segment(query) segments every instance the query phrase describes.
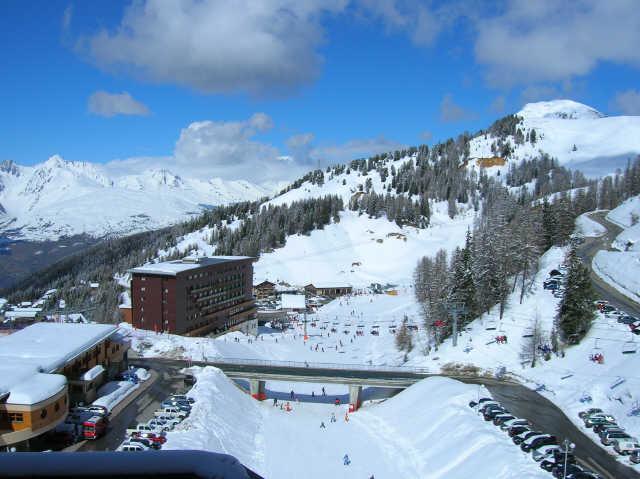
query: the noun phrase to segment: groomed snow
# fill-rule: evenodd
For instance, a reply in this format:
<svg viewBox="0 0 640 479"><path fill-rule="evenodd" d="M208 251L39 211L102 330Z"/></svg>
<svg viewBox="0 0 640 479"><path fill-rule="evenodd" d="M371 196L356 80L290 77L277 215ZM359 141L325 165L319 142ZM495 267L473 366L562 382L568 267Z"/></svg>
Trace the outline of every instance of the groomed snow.
<svg viewBox="0 0 640 479"><path fill-rule="evenodd" d="M479 393L479 388L443 378L430 378L411 387L381 404L367 403L345 422L346 406L337 407L330 404L294 402L291 413L273 406L271 401L259 402L239 390L237 386L217 369L209 368L193 368L198 382L189 394L196 399L190 416L172 432L168 433L164 449L200 449L231 454L263 477L323 479L330 477L423 478L428 479L462 477L511 478L516 470L520 478L541 478L549 476L516 447L504 433L479 418L466 404ZM350 465L343 465L344 454L349 455ZM330 422L330 413L335 413L337 422ZM319 428L322 421L327 428Z"/></svg>
<svg viewBox="0 0 640 479"><path fill-rule="evenodd" d="M592 262L592 266L597 275L617 290L634 301L640 302L640 252L598 251Z"/></svg>

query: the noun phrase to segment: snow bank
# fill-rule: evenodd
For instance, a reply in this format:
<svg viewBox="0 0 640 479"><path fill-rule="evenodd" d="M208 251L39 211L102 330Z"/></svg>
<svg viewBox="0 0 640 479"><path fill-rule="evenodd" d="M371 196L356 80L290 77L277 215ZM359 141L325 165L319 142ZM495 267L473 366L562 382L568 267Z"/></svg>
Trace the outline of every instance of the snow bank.
<svg viewBox="0 0 640 479"><path fill-rule="evenodd" d="M164 449L201 449L232 454L250 468L265 477L323 479L327 477L360 477L429 478L474 477L511 478L516 470L521 478L540 478L549 476L511 443L505 434L480 419L466 404L478 395L478 388L443 378L432 378L417 384L379 405L366 405L357 413L349 415L349 423L344 420L346 408L328 404L294 403L290 413L273 406L271 401L257 402L241 391L216 368L193 368L198 380L190 395L196 399L191 415L174 431L168 433ZM345 467L341 459L347 453L352 463ZM336 414L337 422L330 422L331 412ZM319 428L321 422L325 422L326 428Z"/></svg>
<svg viewBox="0 0 640 479"><path fill-rule="evenodd" d="M588 215L588 212L579 216L576 220L576 233L577 233L585 237L600 237L608 231L604 227L597 222L591 219Z"/></svg>
<svg viewBox="0 0 640 479"><path fill-rule="evenodd" d="M636 302L640 302L640 252L624 252L604 251L600 250L595 256L592 262L593 269L596 274L613 287Z"/></svg>
<svg viewBox="0 0 640 479"><path fill-rule="evenodd" d="M87 381L92 381L105 371L104 367L101 365L97 365L85 372L81 377L82 380Z"/></svg>
<svg viewBox="0 0 640 479"><path fill-rule="evenodd" d="M633 225L633 217L640 217L640 196L636 196L626 200L620 205L607 214L607 219L612 222L617 224L622 227L626 228Z"/></svg>
<svg viewBox="0 0 640 479"><path fill-rule="evenodd" d="M140 381L144 381L148 379L149 379L150 375L148 371L144 368L139 368L135 370L135 374L138 378Z"/></svg>
<svg viewBox="0 0 640 479"><path fill-rule="evenodd" d="M98 389L98 398L92 404L106 407L108 411L110 411L129 394L130 394L140 386L129 381L114 381L103 384L103 386Z"/></svg>

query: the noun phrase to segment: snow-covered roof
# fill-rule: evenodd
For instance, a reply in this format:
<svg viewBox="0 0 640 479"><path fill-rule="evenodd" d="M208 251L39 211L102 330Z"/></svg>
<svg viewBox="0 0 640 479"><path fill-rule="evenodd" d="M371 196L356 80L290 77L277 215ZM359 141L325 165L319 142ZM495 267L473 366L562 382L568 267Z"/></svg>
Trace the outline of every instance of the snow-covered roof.
<svg viewBox="0 0 640 479"><path fill-rule="evenodd" d="M112 325L52 323L37 323L22 330L0 338L0 394L10 392L8 403L32 404L47 399L56 388L60 389L64 384L64 376L42 373L51 373L95 344L113 335L117 331L117 327Z"/></svg>
<svg viewBox="0 0 640 479"><path fill-rule="evenodd" d="M13 310L5 312L5 316L7 319L26 318L35 318L38 314L41 311L26 310L28 311L22 310Z"/></svg>
<svg viewBox="0 0 640 479"><path fill-rule="evenodd" d="M102 365L98 364L84 373L84 374L80 376L83 381L92 381L105 371L104 367Z"/></svg>
<svg viewBox="0 0 640 479"><path fill-rule="evenodd" d="M328 283L322 282L324 283L312 283L307 286L313 286L317 289L322 289L341 288L351 288L352 286L348 284L340 283Z"/></svg>
<svg viewBox="0 0 640 479"><path fill-rule="evenodd" d="M130 273L149 274L156 274L174 276L179 273L193 269L211 265L241 260L252 259L252 257L244 256L216 256L214 257L204 257L188 260L178 260L149 264L129 270Z"/></svg>
<svg viewBox="0 0 640 479"><path fill-rule="evenodd" d="M281 299L282 309L305 309L306 307L305 300L305 296L301 294L302 295L288 294L282 294Z"/></svg>

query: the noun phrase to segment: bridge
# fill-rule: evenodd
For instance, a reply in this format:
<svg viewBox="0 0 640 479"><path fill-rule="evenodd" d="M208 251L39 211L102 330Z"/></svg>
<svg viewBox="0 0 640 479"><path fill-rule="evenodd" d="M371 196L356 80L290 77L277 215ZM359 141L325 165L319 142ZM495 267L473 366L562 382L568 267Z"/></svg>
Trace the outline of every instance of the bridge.
<svg viewBox="0 0 640 479"><path fill-rule="evenodd" d="M229 359L219 358L209 361L197 361L157 358L153 360L185 367L192 366L212 366L220 369L231 379L245 379L249 381L251 395L258 400L266 399L265 384L267 380L297 382L306 382L330 384L343 384L349 386L349 401L355 411L359 408L361 401L362 386L395 388L402 389L431 376L445 376L469 383L485 384L498 381L494 378L475 376L451 375L431 372L425 368L416 368L400 366L379 366L356 364L317 363L248 359Z"/></svg>

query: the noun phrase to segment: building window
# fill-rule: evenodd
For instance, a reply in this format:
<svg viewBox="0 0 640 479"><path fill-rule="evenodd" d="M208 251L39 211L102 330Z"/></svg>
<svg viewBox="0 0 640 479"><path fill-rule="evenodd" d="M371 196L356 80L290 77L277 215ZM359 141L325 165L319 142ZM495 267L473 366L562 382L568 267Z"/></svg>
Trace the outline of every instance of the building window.
<svg viewBox="0 0 640 479"><path fill-rule="evenodd" d="M46 409L42 409L40 416L42 420L43 419L46 418L47 414L47 409L45 408Z"/></svg>
<svg viewBox="0 0 640 479"><path fill-rule="evenodd" d="M23 413L21 413L9 412L8 415L9 421L18 423L22 423L23 421Z"/></svg>
<svg viewBox="0 0 640 479"><path fill-rule="evenodd" d="M57 401L54 406L54 411L57 412L59 411L60 407L59 403Z"/></svg>
<svg viewBox="0 0 640 479"><path fill-rule="evenodd" d="M140 277L141 281L146 281L146 277L141 277L141 279Z"/></svg>
<svg viewBox="0 0 640 479"><path fill-rule="evenodd" d="M146 288L145 287L141 287L140 289L142 292L146 291Z"/></svg>

